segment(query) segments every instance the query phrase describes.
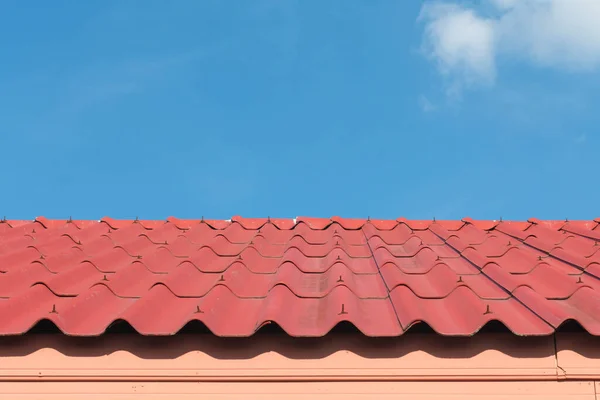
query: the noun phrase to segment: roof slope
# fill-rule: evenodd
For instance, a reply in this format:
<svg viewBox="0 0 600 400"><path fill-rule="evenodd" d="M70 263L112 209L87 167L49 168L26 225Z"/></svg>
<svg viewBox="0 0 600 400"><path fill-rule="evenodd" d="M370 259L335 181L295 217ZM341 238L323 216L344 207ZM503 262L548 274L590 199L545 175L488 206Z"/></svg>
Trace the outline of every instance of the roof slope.
<svg viewBox="0 0 600 400"><path fill-rule="evenodd" d="M250 336L266 323L276 323L291 336L323 336L343 320L351 323L367 336L398 336L417 323L424 322L441 335L472 335L490 321L499 321L517 335L550 335L567 320L576 320L591 334L600 335L600 221L540 221L512 222L460 220L448 221L366 220L297 218L293 220L233 218L229 221L169 219L165 221L122 220L80 221L49 220L42 217L32 221L1 221L0 226L0 335L21 335L42 320L51 320L64 334L82 336L100 335L115 321L125 320L141 335L172 335L193 319L201 322L218 336Z"/></svg>

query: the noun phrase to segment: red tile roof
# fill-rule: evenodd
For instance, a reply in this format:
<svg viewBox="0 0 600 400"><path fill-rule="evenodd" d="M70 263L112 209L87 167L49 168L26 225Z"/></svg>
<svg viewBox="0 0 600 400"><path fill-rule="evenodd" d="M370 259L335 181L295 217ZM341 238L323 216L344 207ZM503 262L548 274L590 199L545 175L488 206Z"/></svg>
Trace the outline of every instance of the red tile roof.
<svg viewBox="0 0 600 400"><path fill-rule="evenodd" d="M567 320L575 320L591 334L600 335L600 221L525 221L519 222L475 221L467 218L457 221L355 220L338 218L250 219L235 217L230 221L203 220L131 221L106 218L100 221L70 221L39 218L34 221L1 221L0 226L0 335L24 334L42 320L50 320L65 334L83 336L101 335L114 321L126 321L141 335L172 335L191 321L198 320L218 336L250 336L265 324L275 323L292 336L323 336L343 320L351 323L368 336L397 336L422 321L441 335L472 335L491 321L499 321L518 335L549 335Z"/></svg>

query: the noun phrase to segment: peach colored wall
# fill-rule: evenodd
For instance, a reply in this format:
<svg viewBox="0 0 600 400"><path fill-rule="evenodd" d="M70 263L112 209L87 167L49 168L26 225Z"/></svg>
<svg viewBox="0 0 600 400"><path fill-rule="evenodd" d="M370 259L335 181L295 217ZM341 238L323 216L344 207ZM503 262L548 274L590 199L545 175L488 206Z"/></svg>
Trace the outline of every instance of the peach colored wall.
<svg viewBox="0 0 600 400"><path fill-rule="evenodd" d="M354 400L404 399L411 400L479 400L485 399L502 400L597 400L595 393L596 388L593 382L566 381L568 382L472 382L467 384L460 382L442 382L433 384L422 382L318 382L309 383L289 382L259 383L228 383L160 382L140 383L120 382L100 383L64 382L43 382L26 385L22 383L6 383L1 386L1 398L13 400L76 400L89 399L128 400L132 399L197 400L301 400L312 399L343 400L347 399Z"/></svg>
<svg viewBox="0 0 600 400"><path fill-rule="evenodd" d="M196 398L203 393L212 399L262 398L300 398L309 393L327 398L385 398L404 393L415 399L451 398L480 399L494 393L494 399L507 398L515 399L518 394L541 399L594 399L598 391L596 380L600 381L600 339L585 334L558 334L554 337L523 338L508 334L480 334L471 338L444 338L434 335L408 335L402 338L376 340L352 335L335 335L319 339L296 339L283 336L259 336L243 339L221 339L208 335L178 335L167 339L125 335L107 335L96 338L72 338L60 335L33 335L0 338L0 398L55 399L86 398Z"/></svg>

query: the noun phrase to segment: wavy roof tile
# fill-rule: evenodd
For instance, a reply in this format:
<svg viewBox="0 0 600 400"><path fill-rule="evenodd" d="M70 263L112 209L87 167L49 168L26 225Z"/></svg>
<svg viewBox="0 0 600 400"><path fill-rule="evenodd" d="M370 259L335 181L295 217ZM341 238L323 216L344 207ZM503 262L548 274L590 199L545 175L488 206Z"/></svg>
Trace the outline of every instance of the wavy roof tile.
<svg viewBox="0 0 600 400"><path fill-rule="evenodd" d="M250 336L266 324L275 323L291 336L323 336L339 323L348 321L367 336L399 336L416 324L425 323L441 335L473 335L490 321L499 321L517 335L549 335L567 321L574 320L590 333L600 336L600 221L477 221L467 218L457 221L366 220L338 218L252 219L234 217L230 220L182 220L170 218L165 221L103 219L99 221L51 220L41 217L33 221L3 220L0 224L0 335L23 335L42 320L49 320L66 335L91 336L100 335L116 321L126 321L142 335L173 335L191 321L199 321L218 336Z"/></svg>

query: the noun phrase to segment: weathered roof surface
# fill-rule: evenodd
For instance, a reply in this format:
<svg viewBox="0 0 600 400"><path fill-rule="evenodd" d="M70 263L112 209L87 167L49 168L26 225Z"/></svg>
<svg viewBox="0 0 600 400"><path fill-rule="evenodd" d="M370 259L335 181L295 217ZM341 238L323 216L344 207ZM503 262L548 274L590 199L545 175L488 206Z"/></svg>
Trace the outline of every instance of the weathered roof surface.
<svg viewBox="0 0 600 400"><path fill-rule="evenodd" d="M217 336L250 336L266 324L275 323L291 336L323 336L341 321L350 322L367 336L396 336L423 322L442 335L472 335L489 322L498 320L517 335L550 335L567 320L575 320L591 334L600 335L600 221L544 221L534 220L513 222L461 220L441 221L319 219L313 218L282 219L180 220L173 218L163 221L104 219L100 221L50 220L41 217L33 221L1 221L0 226L0 335L23 335L42 320L52 321L64 334L82 336L101 335L114 321L126 321L141 335L173 335L193 319L201 322Z"/></svg>

